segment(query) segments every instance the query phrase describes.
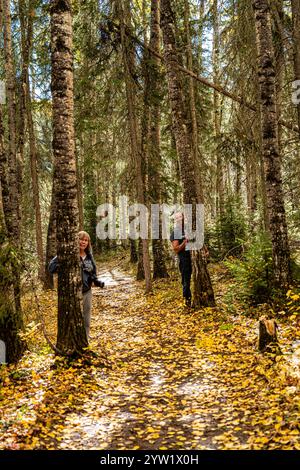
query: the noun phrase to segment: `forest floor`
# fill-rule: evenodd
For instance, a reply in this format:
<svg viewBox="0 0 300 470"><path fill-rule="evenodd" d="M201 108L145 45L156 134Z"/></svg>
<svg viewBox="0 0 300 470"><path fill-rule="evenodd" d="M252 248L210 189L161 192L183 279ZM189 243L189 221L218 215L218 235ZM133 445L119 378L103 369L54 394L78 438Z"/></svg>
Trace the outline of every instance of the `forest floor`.
<svg viewBox="0 0 300 470"><path fill-rule="evenodd" d="M44 316L47 329L54 342L56 323L56 293L39 291L33 296L32 292L25 295L24 306L27 316L27 339L30 349L17 366L2 366L0 377L2 381L1 396L0 449L107 449L125 450L145 449L188 450L199 449L300 449L300 400L299 395L300 333L295 324L279 323L279 339L283 354L273 359L257 352L257 316L245 315L245 311L236 309L235 314L229 313L222 299L230 281L224 267L215 265L210 266L217 299L217 307L198 310L188 309L182 305L180 283L176 272L168 279L154 282L154 295L144 295L143 283L136 282L125 261L115 259L99 266L99 276L107 283L104 289L93 288L93 307L90 348L99 355L89 360L77 360L67 364L65 360L56 358L39 331L35 320L37 311Z"/></svg>

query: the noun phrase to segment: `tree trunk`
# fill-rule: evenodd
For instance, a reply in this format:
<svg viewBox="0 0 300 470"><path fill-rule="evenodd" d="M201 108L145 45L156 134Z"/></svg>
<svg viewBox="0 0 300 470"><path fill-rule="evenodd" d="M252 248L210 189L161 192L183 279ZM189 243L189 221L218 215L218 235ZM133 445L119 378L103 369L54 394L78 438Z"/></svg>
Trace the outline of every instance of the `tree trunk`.
<svg viewBox="0 0 300 470"><path fill-rule="evenodd" d="M255 16L257 55L258 79L260 88L261 121L262 143L262 148L264 164L266 189L267 203L270 225L270 230L272 242L272 253L275 283L279 287L286 289L291 281L290 264L290 256L283 196L281 173L281 166L278 142L278 125L276 117L276 99L275 80L274 51L272 41L272 37L270 15L270 8L267 0L252 0L252 4Z"/></svg>
<svg viewBox="0 0 300 470"><path fill-rule="evenodd" d="M203 38L204 26L205 6L205 0L200 0L199 11L199 27L198 36L199 40L198 51L198 65L199 73L202 74L203 66Z"/></svg>
<svg viewBox="0 0 300 470"><path fill-rule="evenodd" d="M250 220L252 223L254 214L257 209L257 170L256 172L257 166L257 156L254 147L252 151L246 157L246 178L247 200L247 204Z"/></svg>
<svg viewBox="0 0 300 470"><path fill-rule="evenodd" d="M10 224L11 226L16 245L19 246L20 240L20 195L18 191L19 184L17 174L16 143L16 100L14 68L13 64L12 47L11 24L10 4L9 0L3 0L4 12L4 48L5 62L6 88L8 104L8 120L9 134L8 138L9 146L9 152L8 156L9 168L8 180L10 188L11 206L12 211Z"/></svg>
<svg viewBox="0 0 300 470"><path fill-rule="evenodd" d="M220 68L220 38L219 25L218 0L213 0L212 12L213 14L213 77L214 84L219 82ZM219 148L216 151L216 208L218 216L221 216L224 212L224 167ZM221 118L220 95L218 91L214 88L213 95L213 101L214 131L216 143L217 144L220 137L221 129Z"/></svg>
<svg viewBox="0 0 300 470"><path fill-rule="evenodd" d="M183 198L185 204L191 204L195 209L196 203L202 203L198 196L193 165L193 158L186 123L186 117L184 114L184 104L180 77L178 67L178 57L176 47L174 32L174 15L171 8L170 0L161 0L161 25L163 34L164 50L164 55L167 73L169 96L171 105L173 129L176 142L176 148L179 159L181 176L183 187ZM215 304L212 286L206 263L203 257L201 250L193 250L192 255L193 276L194 292L193 303L195 307L204 306L211 306Z"/></svg>
<svg viewBox="0 0 300 470"><path fill-rule="evenodd" d="M17 165L16 158L16 117L15 94L15 81L12 54L12 45L10 4L8 0L3 0L3 12L1 4L0 18L4 20L4 49L7 99L8 99L8 140L9 146L7 156L4 148L3 137L4 133L2 119L2 114L0 109L0 168L2 200L5 222L5 227L1 227L1 253L6 258L0 261L4 269L1 276L0 287L0 339L4 341L6 345L7 363L15 363L20 359L26 347L26 343L20 339L19 332L23 330L23 319L21 307L21 283L20 276L21 272L19 262L21 254L20 249L20 195L18 191ZM9 246L7 249L7 241Z"/></svg>
<svg viewBox="0 0 300 470"><path fill-rule="evenodd" d="M138 259L138 257L136 248L136 244L135 240L130 239L130 262L133 263L137 263Z"/></svg>
<svg viewBox="0 0 300 470"><path fill-rule="evenodd" d="M47 238L45 266L44 281L44 289L53 289L54 287L53 279L53 275L49 272L48 267L51 260L55 256L57 252L56 235L56 207L55 194L55 190L54 186L56 178L53 175L53 182L51 198L50 213L48 225Z"/></svg>
<svg viewBox="0 0 300 470"><path fill-rule="evenodd" d="M300 81L300 0L291 0L292 11L293 29L293 44L294 66L294 77L295 81ZM298 121L298 125L299 137L300 135L300 101L297 105ZM299 84L297 88L299 89Z"/></svg>
<svg viewBox="0 0 300 470"><path fill-rule="evenodd" d="M149 190L151 203L158 204L162 203L161 196L161 173L162 169L160 145L160 102L162 90L160 85L161 75L160 70L161 62L159 58L154 56L148 58L149 90L150 124L149 147L149 178L151 182ZM153 279L168 277L165 259L165 253L164 244L161 235L161 221L160 216L158 221L160 229L159 239L152 239L153 267ZM151 20L150 47L159 53L160 45L160 0L151 0Z"/></svg>
<svg viewBox="0 0 300 470"><path fill-rule="evenodd" d="M199 162L198 133L198 127L196 110L195 91L195 83L192 77L190 75L188 78L188 103L189 113L191 121L191 134L192 150L194 169L195 173L195 177L197 188L197 193L199 194L199 198L203 200L203 195L199 193L202 187L202 183L200 179ZM189 4L188 0L185 0L184 9L184 16L185 30L187 49L186 53L187 57L187 67L189 70L193 70L193 64L192 47L189 20L190 22L190 11Z"/></svg>
<svg viewBox="0 0 300 470"><path fill-rule="evenodd" d="M268 352L276 354L276 353L280 352L277 335L277 325L275 320L268 320L264 318L259 319L259 343L258 347L261 352Z"/></svg>
<svg viewBox="0 0 300 470"><path fill-rule="evenodd" d="M79 214L79 231L84 230L84 220L83 199L83 174L82 163L79 154L79 150L78 152L75 148L76 161L76 165L77 185L78 202Z"/></svg>
<svg viewBox="0 0 300 470"><path fill-rule="evenodd" d="M284 14L283 9L283 0L276 0L270 3L273 10L274 20L274 43L275 65L275 72L276 74L275 79L276 101L277 122L280 122L282 114L284 74L285 64L284 48L283 25L283 18ZM281 126L278 126L278 139L279 153L282 154L282 130Z"/></svg>
<svg viewBox="0 0 300 470"><path fill-rule="evenodd" d="M88 344L85 329L81 302L82 298L78 236L79 215L78 210L75 151L73 87L73 65L71 4L69 0L51 0L51 46L52 78L51 85L53 104L53 148L55 163L55 193L57 224L57 252L59 265L58 270L58 325L57 348L62 354L71 355L81 354Z"/></svg>
<svg viewBox="0 0 300 470"><path fill-rule="evenodd" d="M124 17L128 21L130 18L130 2L126 0L124 9L122 0L118 0L119 15L121 23L120 26L122 50L125 75L125 80L129 119L131 148L136 170L137 195L138 203L145 204L144 187L142 169L142 162L141 145L138 133L138 124L135 95L136 93L136 88L132 77L134 76L134 59L133 52L130 48L127 37L125 33ZM150 261L149 256L148 243L147 239L142 239L143 259L143 264L145 276L146 292L152 291Z"/></svg>
<svg viewBox="0 0 300 470"><path fill-rule="evenodd" d="M142 241L140 238L138 241L138 251L137 255L138 259L137 270L136 279L139 280L144 280L145 278L144 266L143 261L143 248Z"/></svg>
<svg viewBox="0 0 300 470"><path fill-rule="evenodd" d="M26 345L20 338L18 332L23 330L23 320L21 311L16 309L16 302L14 302L14 293L13 284L11 280L12 276L12 271L20 268L15 265L8 245L11 244L11 249L13 246L8 236L9 231L11 228L11 216L12 210L10 204L10 190L7 178L7 160L4 147L4 131L2 119L2 110L0 105L0 190L4 219L1 214L0 227L0 267L1 271L0 284L0 340L4 342L6 351L6 363L15 363L20 359L25 349Z"/></svg>
<svg viewBox="0 0 300 470"><path fill-rule="evenodd" d="M30 166L32 185L33 201L35 213L35 223L36 245L37 252L39 263L38 275L40 280L43 281L44 271L44 258L42 234L42 229L41 214L39 192L39 183L37 167L37 156L36 143L32 113L31 98L31 94L28 69L29 63L29 58L32 45L33 25L34 5L32 0L29 3L27 12L23 1L19 0L19 10L21 26L22 38L22 95L21 104L22 113L21 126L23 130L20 134L23 138L18 141L22 141L21 146L23 147L25 120L25 116L27 116L27 120L29 139L30 162ZM27 19L27 28L26 25L26 17Z"/></svg>

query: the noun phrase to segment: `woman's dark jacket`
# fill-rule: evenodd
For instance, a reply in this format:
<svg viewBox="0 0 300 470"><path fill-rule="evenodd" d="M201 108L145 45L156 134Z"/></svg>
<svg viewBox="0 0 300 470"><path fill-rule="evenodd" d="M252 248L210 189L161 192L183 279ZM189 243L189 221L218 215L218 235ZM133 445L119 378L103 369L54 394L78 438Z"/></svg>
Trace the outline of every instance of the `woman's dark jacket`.
<svg viewBox="0 0 300 470"><path fill-rule="evenodd" d="M93 257L91 253L88 253L84 260L80 257L81 264L82 286L82 293L88 292L91 288L93 282L95 281L97 282L96 266ZM50 261L48 269L51 274L57 273L58 267L58 261L57 256Z"/></svg>

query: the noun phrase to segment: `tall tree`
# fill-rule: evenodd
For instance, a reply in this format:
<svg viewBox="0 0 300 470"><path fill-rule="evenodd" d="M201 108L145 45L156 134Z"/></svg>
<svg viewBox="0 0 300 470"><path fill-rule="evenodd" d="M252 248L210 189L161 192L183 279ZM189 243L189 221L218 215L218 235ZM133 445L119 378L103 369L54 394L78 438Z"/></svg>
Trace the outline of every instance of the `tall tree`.
<svg viewBox="0 0 300 470"><path fill-rule="evenodd" d="M0 166L1 188L4 217L1 228L1 274L0 289L1 293L0 318L0 337L6 344L7 362L17 362L23 354L26 344L21 339L19 334L23 329L23 319L21 307L21 281L20 277L21 269L18 261L21 257L20 242L20 198L17 174L16 149L16 117L15 94L15 81L13 59L10 2L6 0L0 3L0 24L4 23L4 48L8 120L8 150L4 149L4 130L0 108Z"/></svg>
<svg viewBox="0 0 300 470"><path fill-rule="evenodd" d="M300 0L291 0L292 11L293 29L293 45L294 67L294 77L296 81L300 81ZM300 101L297 106L298 118L298 131L300 136Z"/></svg>
<svg viewBox="0 0 300 470"><path fill-rule="evenodd" d="M161 63L160 59L156 56L149 56L147 61L148 77L148 97L150 116L149 149L148 153L149 159L148 168L151 184L149 188L151 203L156 204L161 203L161 177L162 169L161 154L160 121L161 110L160 109L160 103L162 91L160 83L161 79L160 67ZM165 260L165 255L164 244L159 233L160 239L152 239L153 263L153 278L164 278L168 276ZM150 42L149 44L150 48L158 53L160 49L160 0L151 0L151 7ZM162 221L158 220L160 227Z"/></svg>
<svg viewBox="0 0 300 470"><path fill-rule="evenodd" d="M179 63L175 39L175 33L174 14L171 8L170 0L161 0L161 26L163 34L164 56L167 73L169 96L171 106L173 127L176 144L176 148L180 164L180 170L183 188L183 200L185 204L192 204L194 209L197 203L203 203L197 192L197 185L194 171L192 150L187 129L180 72L178 67ZM201 250L193 250L192 255L193 279L194 288L193 302L194 306L211 306L215 304L214 295L210 278L205 259Z"/></svg>
<svg viewBox="0 0 300 470"><path fill-rule="evenodd" d="M193 162L195 177L197 188L196 187L198 194L202 186L200 181L199 162L199 156L198 133L198 127L196 107L195 90L195 83L193 78L190 75L188 78L188 100L187 107L189 111L190 121L191 135ZM190 11L189 4L188 0L185 0L184 7L184 21L186 41L186 56L187 68L192 71L194 70L193 64L193 60L192 45L190 27ZM198 196L203 199L203 194Z"/></svg>
<svg viewBox="0 0 300 470"><path fill-rule="evenodd" d="M218 0L213 0L212 10L213 26L213 75L214 83L219 83L220 67L220 40L219 21ZM216 207L218 215L222 214L224 210L224 166L220 149L217 149L216 156ZM218 91L214 89L213 94L213 102L214 108L213 107L214 122L214 132L217 143L221 133L221 110L220 95Z"/></svg>
<svg viewBox="0 0 300 470"><path fill-rule="evenodd" d="M53 150L55 162L55 198L57 210L57 244L58 266L58 325L57 348L62 354L73 355L80 354L88 344L85 329L81 301L82 297L81 288L80 264L78 240L79 217L78 210L75 150L74 121L73 84L73 63L72 20L71 4L70 0L51 0L51 47L52 79L51 84L53 107Z"/></svg>
<svg viewBox="0 0 300 470"><path fill-rule="evenodd" d="M282 186L281 169L281 164L278 140L278 127L276 109L275 58L272 37L270 8L268 0L252 0L252 6L254 11L255 19L257 58L257 69L260 92L262 147L265 175L265 181L270 230L272 242L272 252L275 282L280 287L287 288L291 280L290 265L290 256Z"/></svg>
<svg viewBox="0 0 300 470"><path fill-rule="evenodd" d="M127 102L128 108L131 149L135 164L136 176L137 199L139 204L144 204L145 202L143 174L141 144L141 140L139 134L139 129L136 102L136 86L134 80L135 73L133 49L130 46L130 42L126 33L124 20L126 21L130 30L131 24L127 22L131 20L130 11L130 0L125 0L124 5L122 0L118 0L118 10L120 21L120 27L122 52L124 67L125 81ZM148 239L143 239L141 243L143 256L143 263L146 287L146 292L150 292L152 288L151 281L151 274L148 244Z"/></svg>
<svg viewBox="0 0 300 470"><path fill-rule="evenodd" d="M26 9L26 2L19 0L19 13L21 26L22 48L22 94L21 103L22 129L20 129L20 134L23 138L18 140L23 140L25 124L25 116L27 116L27 122L29 141L30 163L31 178L32 184L33 201L35 213L35 225L36 247L39 263L38 275L42 282L44 278L44 257L43 248L42 227L39 188L39 179L37 167L37 150L32 110L31 95L29 75L29 62L32 45L33 33L33 20L35 13L34 5L35 1L30 0L28 4L28 9Z"/></svg>
<svg viewBox="0 0 300 470"><path fill-rule="evenodd" d="M53 174L53 180L51 197L50 212L48 225L47 236L46 250L45 261L44 284L44 289L54 289L53 276L49 271L48 267L51 260L56 254L57 250L56 235L56 211L55 190L54 186L56 178Z"/></svg>

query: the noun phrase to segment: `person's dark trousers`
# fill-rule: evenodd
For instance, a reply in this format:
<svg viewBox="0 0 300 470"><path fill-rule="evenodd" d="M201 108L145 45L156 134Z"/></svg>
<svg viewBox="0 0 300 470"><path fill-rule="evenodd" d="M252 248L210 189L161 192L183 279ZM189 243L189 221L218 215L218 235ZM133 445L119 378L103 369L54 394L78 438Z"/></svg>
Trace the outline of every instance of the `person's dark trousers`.
<svg viewBox="0 0 300 470"><path fill-rule="evenodd" d="M192 270L191 259L189 258L180 258L179 263L179 268L181 273L183 292L183 296L186 300L190 300L191 298L191 294L190 285Z"/></svg>

